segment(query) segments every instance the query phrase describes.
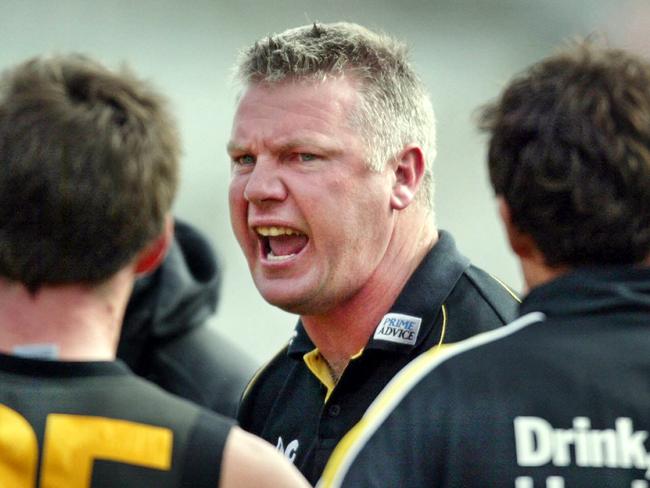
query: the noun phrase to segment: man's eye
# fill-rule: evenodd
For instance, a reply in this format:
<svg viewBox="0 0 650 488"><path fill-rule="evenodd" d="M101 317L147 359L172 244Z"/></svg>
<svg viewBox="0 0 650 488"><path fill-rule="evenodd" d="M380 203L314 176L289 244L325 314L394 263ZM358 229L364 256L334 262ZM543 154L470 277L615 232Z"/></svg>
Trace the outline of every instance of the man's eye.
<svg viewBox="0 0 650 488"><path fill-rule="evenodd" d="M306 162L307 161L312 161L317 159L317 156L313 154L309 153L300 153L300 155L299 155L301 160Z"/></svg>
<svg viewBox="0 0 650 488"><path fill-rule="evenodd" d="M255 163L255 159L254 156L250 155L244 155L236 158L234 158L234 162L239 165L251 165Z"/></svg>

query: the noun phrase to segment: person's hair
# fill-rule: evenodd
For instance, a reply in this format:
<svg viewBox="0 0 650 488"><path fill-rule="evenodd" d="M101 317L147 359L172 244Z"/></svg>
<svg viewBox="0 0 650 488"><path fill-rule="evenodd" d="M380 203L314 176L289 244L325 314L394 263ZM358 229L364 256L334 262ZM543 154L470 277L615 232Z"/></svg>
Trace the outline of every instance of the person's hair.
<svg viewBox="0 0 650 488"><path fill-rule="evenodd" d="M306 25L261 39L242 51L237 68L238 79L247 84L272 84L290 80L324 80L329 77L347 75L357 82L360 96L358 105L350 116L351 126L364 138L369 166L376 170L382 170L387 162L393 160L406 145L413 143L422 148L426 164L426 168L419 199L433 209L433 163L436 153L434 112L427 90L411 66L405 45L387 35L375 33L357 24L341 23Z"/></svg>
<svg viewBox="0 0 650 488"><path fill-rule="evenodd" d="M21 282L33 291L44 285L79 283L94 285L106 280L124 266L161 233L178 185L180 146L176 127L160 95L125 69L114 73L89 58L77 54L33 58L5 72L0 82L0 261L0 275L10 280Z"/></svg>
<svg viewBox="0 0 650 488"><path fill-rule="evenodd" d="M620 50L598 46L592 41L575 41L560 52L532 66L509 84L497 101L482 110L480 126L490 135L488 163L491 182L496 194L502 196L510 207L513 224L520 230L531 235L550 266L566 265L570 266L638 263L648 256L650 249L650 65L638 57Z"/></svg>

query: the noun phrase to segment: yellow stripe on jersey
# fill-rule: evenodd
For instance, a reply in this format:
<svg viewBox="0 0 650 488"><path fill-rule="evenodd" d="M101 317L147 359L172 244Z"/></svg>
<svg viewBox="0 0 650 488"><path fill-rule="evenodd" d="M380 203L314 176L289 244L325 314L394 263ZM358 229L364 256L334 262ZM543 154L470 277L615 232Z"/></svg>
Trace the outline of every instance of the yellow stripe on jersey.
<svg viewBox="0 0 650 488"><path fill-rule="evenodd" d="M95 459L107 460L161 470L170 470L173 445L173 433L170 429L122 420L98 417L58 414L51 414L47 416L43 453L43 463L41 477L41 488L58 488L64 486L68 488L90 488L93 463Z"/></svg>
<svg viewBox="0 0 650 488"><path fill-rule="evenodd" d="M303 356L303 360L309 370L327 389L324 403L328 403L327 402L334 390L338 381L334 376L331 368L324 357L320 353L319 348L314 349ZM364 349L363 348L349 359L352 361L360 357L363 353Z"/></svg>
<svg viewBox="0 0 650 488"><path fill-rule="evenodd" d="M447 326L447 312L446 307L443 303L441 307L443 321L442 319L442 322L441 333L439 341L436 347L440 348L443 344L446 332Z"/></svg>
<svg viewBox="0 0 650 488"><path fill-rule="evenodd" d="M37 464L38 460L38 447L36 435L27 420L20 414L7 406L0 404L0 487L31 487L35 486Z"/></svg>
<svg viewBox="0 0 650 488"><path fill-rule="evenodd" d="M336 382L333 376L331 370L327 362L320 353L319 349L316 348L302 356L307 367L314 376L325 386L327 390L324 402L325 404L336 386Z"/></svg>
<svg viewBox="0 0 650 488"><path fill-rule="evenodd" d="M516 292L505 283L495 276L491 274L489 275L502 286L518 303L519 303L523 302Z"/></svg>

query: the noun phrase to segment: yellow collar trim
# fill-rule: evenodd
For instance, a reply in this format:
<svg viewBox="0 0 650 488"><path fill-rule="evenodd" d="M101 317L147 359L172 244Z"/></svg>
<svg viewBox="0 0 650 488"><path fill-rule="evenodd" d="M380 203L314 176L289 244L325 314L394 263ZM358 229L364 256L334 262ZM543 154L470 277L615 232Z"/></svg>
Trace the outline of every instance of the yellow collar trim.
<svg viewBox="0 0 650 488"><path fill-rule="evenodd" d="M302 357L307 367L316 378L325 386L327 390L324 403L326 403L334 389L336 383L329 365L320 353L319 349L315 347L315 349L307 353Z"/></svg>
<svg viewBox="0 0 650 488"><path fill-rule="evenodd" d="M329 365L325 359L321 354L318 348L316 348L311 351L303 355L303 359L307 367L310 371L326 388L326 393L324 403L326 403L331 395L337 383L337 381ZM362 355L364 349L362 348L359 352L352 356L351 360L356 359Z"/></svg>

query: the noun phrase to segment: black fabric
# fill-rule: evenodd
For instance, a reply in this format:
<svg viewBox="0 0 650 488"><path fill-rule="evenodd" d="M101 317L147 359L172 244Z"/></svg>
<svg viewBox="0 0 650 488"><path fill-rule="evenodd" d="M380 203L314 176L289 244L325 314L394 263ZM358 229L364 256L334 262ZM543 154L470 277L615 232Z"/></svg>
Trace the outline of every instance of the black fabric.
<svg viewBox="0 0 650 488"><path fill-rule="evenodd" d="M142 452L168 452L157 444L150 445L136 434L116 439L121 434L112 427L115 421L126 421L126 432L133 432L141 427L172 432L170 469L155 468L100 456L92 458L91 486L123 488L150 486L161 488L181 486L179 481L188 476L187 469L196 469L195 465L186 465L184 460L198 457L211 460L211 469L192 474L194 488L218 486L218 478L225 441L234 422L167 393L156 386L134 376L122 362L62 362L21 358L0 354L0 418L4 419L0 427L0 465L13 459L26 459L27 452L14 450L29 444L30 431L34 432L39 447L27 451L38 459L37 471L41 477L57 472L59 486L64 486L74 471L83 466L84 457L99 446L116 446L120 449L133 443ZM45 433L61 415L74 419L73 428L66 429L66 438L58 438L54 430L48 430L47 448ZM52 469L44 467L43 458L57 457L74 461ZM109 429L98 433L87 429L83 421L105 422ZM17 471L23 477L30 468L27 464L18 464ZM8 438L2 435L3 428L13 433L12 442L6 442ZM67 447L71 437L77 443L72 447ZM206 440L204 432L210 432L210 438Z"/></svg>
<svg viewBox="0 0 650 488"><path fill-rule="evenodd" d="M127 363L134 372L171 392L224 415L234 416L242 391L258 365L248 353L235 345L222 331L208 326L207 321L216 311L221 278L218 261L210 244L196 229L180 220L175 221L175 239L169 252L159 269L137 281L125 314L124 323L118 349L118 357Z"/></svg>
<svg viewBox="0 0 650 488"><path fill-rule="evenodd" d="M184 488L192 488L200 486L207 486L218 487L221 474L221 462L216 462L213 456L215 443L218 443L219 452L223 452L227 440L227 436L223 436L222 427L214 422L212 420L207 412L202 412L197 423L200 427L193 430L188 443L194 447L193 451L187 450L184 464L186 468L183 475L180 486Z"/></svg>
<svg viewBox="0 0 650 488"><path fill-rule="evenodd" d="M415 344L402 344L371 338L361 356L351 361L329 399L324 403L326 389L304 364L303 355L315 348L301 324L297 325L295 335L286 352L278 355L254 379L240 405L239 420L242 427L276 445L291 459L310 482L316 483L335 445L360 418L369 405L390 379L411 360L439 343L443 334L443 304L446 312L446 326L442 340L446 343L460 340L480 332L498 327L513 318L519 303L510 292L485 272L471 265L468 259L458 253L451 235L442 231L440 239L424 259L405 286L389 313L398 313L422 319Z"/></svg>
<svg viewBox="0 0 650 488"><path fill-rule="evenodd" d="M475 339L448 349L449 358L425 371L426 376L405 392L405 396L352 460L343 484L327 485L359 488L393 486L405 487L482 488L490 486L591 488L642 487L650 485L650 281L650 269L624 267L579 269L533 290L521 303L522 318L497 332L483 336L484 344L472 344Z"/></svg>

